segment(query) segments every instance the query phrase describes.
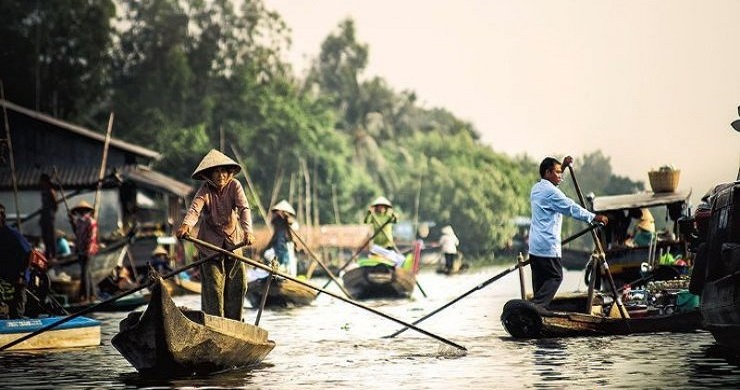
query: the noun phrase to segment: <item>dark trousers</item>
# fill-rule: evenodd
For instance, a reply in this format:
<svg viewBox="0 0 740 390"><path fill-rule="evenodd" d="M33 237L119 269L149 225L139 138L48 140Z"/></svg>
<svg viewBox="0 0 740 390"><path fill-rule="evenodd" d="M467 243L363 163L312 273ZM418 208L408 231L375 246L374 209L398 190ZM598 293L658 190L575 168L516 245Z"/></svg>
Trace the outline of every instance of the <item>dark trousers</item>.
<svg viewBox="0 0 740 390"><path fill-rule="evenodd" d="M80 290L79 297L80 299L84 298L91 299L94 295L94 287L92 284L92 280L90 266L89 268L90 258L86 255L79 254L79 262L81 271L80 274Z"/></svg>
<svg viewBox="0 0 740 390"><path fill-rule="evenodd" d="M453 267L454 262L456 255L457 254L450 253L446 253L444 254L445 260L445 269L447 270L451 270Z"/></svg>
<svg viewBox="0 0 740 390"><path fill-rule="evenodd" d="M547 307L553 299L563 279L562 262L560 257L542 257L534 255L530 255L532 274L532 284L534 295L531 302L541 307Z"/></svg>
<svg viewBox="0 0 740 390"><path fill-rule="evenodd" d="M42 213L40 221L41 232L42 240L44 244L45 248L45 255L48 260L56 259L57 254L56 241L54 225L54 217L46 215L46 213Z"/></svg>

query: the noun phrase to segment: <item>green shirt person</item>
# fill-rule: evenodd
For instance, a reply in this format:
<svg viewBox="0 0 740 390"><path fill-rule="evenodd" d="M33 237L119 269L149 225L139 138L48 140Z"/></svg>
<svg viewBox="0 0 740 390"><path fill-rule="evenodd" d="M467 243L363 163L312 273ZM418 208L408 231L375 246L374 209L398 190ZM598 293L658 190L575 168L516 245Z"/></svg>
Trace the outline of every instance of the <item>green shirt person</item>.
<svg viewBox="0 0 740 390"><path fill-rule="evenodd" d="M392 224L397 222L397 216L393 212L391 203L387 198L380 196L372 202L369 208L364 219L364 223L368 224L372 224L374 234L377 231L382 227L382 231L375 235L373 239L373 244L374 244L387 249L393 249L394 245L392 229Z"/></svg>

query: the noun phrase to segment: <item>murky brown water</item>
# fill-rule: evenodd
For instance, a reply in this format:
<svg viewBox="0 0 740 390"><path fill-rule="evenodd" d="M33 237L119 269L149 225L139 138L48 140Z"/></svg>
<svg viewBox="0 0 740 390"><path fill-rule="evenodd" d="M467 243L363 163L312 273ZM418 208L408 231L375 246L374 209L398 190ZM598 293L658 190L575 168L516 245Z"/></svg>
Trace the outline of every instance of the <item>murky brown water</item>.
<svg viewBox="0 0 740 390"><path fill-rule="evenodd" d="M615 388L740 388L740 361L717 348L708 332L521 341L511 340L498 320L504 303L519 294L517 273L512 274L469 296L418 325L428 331L467 347L468 352L463 354L431 338L410 330L393 339L381 338L400 328L396 323L322 294L313 306L288 310L264 312L260 325L267 329L277 345L261 366L247 371L235 371L204 378L153 380L140 377L109 343L124 313L95 315L104 322L103 346L94 348L49 352L0 352L0 388L64 389L83 388L154 388L347 389L424 389ZM410 322L439 307L501 271L504 267L490 267L450 277L423 270L418 279L429 297L424 299L417 289L412 300L365 302L385 313ZM567 271L561 291L584 290L581 273ZM179 305L199 307L199 296L175 297ZM254 320L257 311L247 310L247 320ZM333 285L329 290L340 291Z"/></svg>

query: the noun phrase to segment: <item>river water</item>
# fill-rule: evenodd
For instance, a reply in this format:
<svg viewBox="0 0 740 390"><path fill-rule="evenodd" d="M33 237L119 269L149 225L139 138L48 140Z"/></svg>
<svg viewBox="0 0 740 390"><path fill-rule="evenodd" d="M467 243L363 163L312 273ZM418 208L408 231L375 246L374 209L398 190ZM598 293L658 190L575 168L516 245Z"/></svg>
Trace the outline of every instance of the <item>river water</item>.
<svg viewBox="0 0 740 390"><path fill-rule="evenodd" d="M310 389L516 389L524 388L551 389L589 388L654 389L740 388L740 361L716 346L711 335L705 331L683 334L662 334L518 341L511 339L503 328L499 319L504 302L519 296L519 279L515 271L505 277L474 293L421 323L421 328L466 347L465 353L411 329L393 339L381 338L401 328L396 323L321 293L312 306L263 313L260 324L277 344L261 366L248 370L234 371L201 378L173 379L149 379L141 377L109 343L125 313L100 313L92 316L104 322L102 346L61 351L0 353L0 388L57 389L183 388ZM422 270L418 279L428 297L416 290L411 300L368 300L364 303L391 316L410 322L447 303L503 270L504 266L489 266L453 276L438 275L431 270ZM586 290L580 272L567 271L560 291ZM199 307L199 295L174 297L179 306ZM247 309L246 321L254 321L257 311ZM328 290L339 293L339 289L332 285Z"/></svg>

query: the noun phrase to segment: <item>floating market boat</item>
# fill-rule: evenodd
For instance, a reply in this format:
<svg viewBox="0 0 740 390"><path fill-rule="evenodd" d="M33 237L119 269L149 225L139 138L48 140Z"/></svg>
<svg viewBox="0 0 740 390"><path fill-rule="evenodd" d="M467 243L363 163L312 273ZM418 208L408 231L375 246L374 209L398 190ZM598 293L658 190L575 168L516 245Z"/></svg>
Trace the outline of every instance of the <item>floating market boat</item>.
<svg viewBox="0 0 740 390"><path fill-rule="evenodd" d="M27 350L67 348L97 346L101 344L101 322L85 317L77 317L7 349L8 350ZM0 320L0 345L6 345L24 336L57 322L66 317L55 316L42 318L24 319L12 319Z"/></svg>
<svg viewBox="0 0 740 390"><path fill-rule="evenodd" d="M317 292L313 289L307 287L292 281L278 277L274 277L270 284L267 297L265 303L265 307L277 307L281 308L310 305L317 297ZM253 308L259 308L267 285L268 276L266 275L249 281L246 295Z"/></svg>
<svg viewBox="0 0 740 390"><path fill-rule="evenodd" d="M359 259L357 263L346 271L342 276L344 286L354 299L387 298L407 298L411 296L416 284L416 274L419 266L420 246L417 242L413 252L404 257L396 252L390 251L376 254L372 253L368 257Z"/></svg>
<svg viewBox="0 0 740 390"><path fill-rule="evenodd" d="M127 312L138 308L147 304L150 299L150 294L147 292L138 291L138 292L127 295L121 298L103 305L99 305L102 302L110 298L111 297L107 297L103 300L97 300L83 303L79 302L75 303L71 303L63 306L66 311L70 313L76 313L90 308L97 305L91 312Z"/></svg>
<svg viewBox="0 0 740 390"><path fill-rule="evenodd" d="M692 247L696 253L694 269L689 290L701 296L700 307L706 327L712 334L717 343L740 353L740 287L740 177L737 181L716 186L704 197L693 218L685 221L687 230L692 229Z"/></svg>
<svg viewBox="0 0 740 390"><path fill-rule="evenodd" d="M242 322L206 314L201 311L178 308L162 285L161 278L152 287L152 295L150 303L144 312L132 312L120 324L120 331L111 340L112 345L143 375L164 376L182 376L208 374L236 368L250 367L259 364L274 347L275 343L268 339L268 332L256 326Z"/></svg>
<svg viewBox="0 0 740 390"><path fill-rule="evenodd" d="M576 336L595 336L666 332L687 332L702 329L702 317L698 309L691 303L691 299L684 299L680 306L668 305L664 307L639 305L624 305L629 317L623 318L616 307L602 312L600 308L611 308L613 303L598 296L594 301L594 306L600 309L588 314L577 308L585 308L588 296L584 293L573 296L557 296L549 310L545 310L525 300L518 299L507 302L504 307L501 320L506 331L514 338L550 338Z"/></svg>

